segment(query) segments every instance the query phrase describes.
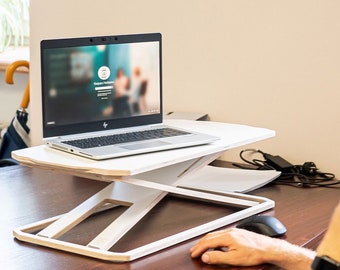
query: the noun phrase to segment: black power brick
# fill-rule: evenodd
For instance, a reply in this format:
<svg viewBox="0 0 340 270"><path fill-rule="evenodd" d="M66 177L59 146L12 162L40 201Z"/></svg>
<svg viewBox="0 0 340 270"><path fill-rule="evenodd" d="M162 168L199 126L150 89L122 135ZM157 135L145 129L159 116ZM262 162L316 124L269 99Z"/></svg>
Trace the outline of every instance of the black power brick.
<svg viewBox="0 0 340 270"><path fill-rule="evenodd" d="M295 166L280 156L276 155L275 156L265 153L263 155L266 161L266 165L267 164L275 169L275 170L283 172L291 172L291 171L294 167Z"/></svg>
<svg viewBox="0 0 340 270"><path fill-rule="evenodd" d="M340 188L340 180L335 180L335 176L333 173L323 172L319 171L314 162L306 162L302 165L294 165L289 162L280 156L276 155L275 156L264 152L260 150L252 149L245 149L240 152L240 158L245 162L255 167L250 168L237 163L233 163L234 166L244 169L267 170L276 170L281 172L280 177L273 182L280 184L286 184L295 186L300 187L331 187ZM243 155L246 152L252 152L256 154L261 154L263 157L263 159L254 159L250 160L245 158Z"/></svg>

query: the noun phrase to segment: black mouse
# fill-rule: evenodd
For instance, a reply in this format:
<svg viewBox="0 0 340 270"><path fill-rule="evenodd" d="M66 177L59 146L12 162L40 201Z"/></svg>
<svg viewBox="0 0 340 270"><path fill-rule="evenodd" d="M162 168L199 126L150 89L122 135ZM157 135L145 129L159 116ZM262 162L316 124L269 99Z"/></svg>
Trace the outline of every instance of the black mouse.
<svg viewBox="0 0 340 270"><path fill-rule="evenodd" d="M261 234L272 237L279 237L285 234L287 230L283 224L276 218L272 216L260 215L255 215L244 219L235 227L240 228L255 232Z"/></svg>

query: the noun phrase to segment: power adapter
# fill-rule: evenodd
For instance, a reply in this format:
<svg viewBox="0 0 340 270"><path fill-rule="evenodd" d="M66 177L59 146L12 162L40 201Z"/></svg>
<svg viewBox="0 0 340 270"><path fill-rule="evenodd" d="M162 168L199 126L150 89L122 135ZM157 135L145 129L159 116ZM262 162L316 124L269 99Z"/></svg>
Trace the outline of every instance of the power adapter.
<svg viewBox="0 0 340 270"><path fill-rule="evenodd" d="M293 167L295 166L280 156L277 155L275 156L265 153L263 155L266 160L266 163L270 166L274 168L275 170L283 172L291 172L291 169L295 168Z"/></svg>
<svg viewBox="0 0 340 270"><path fill-rule="evenodd" d="M289 162L280 156L276 155L275 156L268 153L264 153L263 151L254 149L245 149L240 152L240 158L245 162L252 165L252 169L247 166L243 166L243 164L233 163L234 166L244 169L249 169L264 170L273 169L282 172L281 176L273 182L277 184L285 184L292 185L298 187L331 187L340 188L340 180L335 180L335 176L333 173L323 172L319 171L314 162L306 162L302 165L294 165ZM243 157L243 152L251 152L263 155L263 159L255 159L249 160Z"/></svg>

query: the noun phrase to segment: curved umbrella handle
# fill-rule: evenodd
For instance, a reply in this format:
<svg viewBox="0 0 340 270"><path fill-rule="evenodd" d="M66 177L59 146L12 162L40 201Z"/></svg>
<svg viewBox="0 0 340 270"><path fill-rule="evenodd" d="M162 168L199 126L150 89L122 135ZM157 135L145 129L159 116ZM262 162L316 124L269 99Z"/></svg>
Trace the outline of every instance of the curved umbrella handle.
<svg viewBox="0 0 340 270"><path fill-rule="evenodd" d="M7 67L5 75L5 79L6 83L11 84L15 83L14 82L13 79L13 75L17 68L23 66L28 68L29 70L29 62L25 60L19 60L12 63ZM21 107L22 109L26 109L28 106L30 99L30 93L29 80L28 80L26 85L23 97L22 96Z"/></svg>

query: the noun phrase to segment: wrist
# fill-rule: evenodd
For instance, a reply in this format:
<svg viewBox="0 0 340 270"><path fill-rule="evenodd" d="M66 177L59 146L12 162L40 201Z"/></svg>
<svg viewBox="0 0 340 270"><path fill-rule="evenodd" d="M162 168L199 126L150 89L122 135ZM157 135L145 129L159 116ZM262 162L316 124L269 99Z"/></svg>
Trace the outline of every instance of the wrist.
<svg viewBox="0 0 340 270"><path fill-rule="evenodd" d="M268 249L264 259L266 263L270 263L276 265L284 269L296 269L294 270L310 269L310 267L316 254L314 251L301 247L292 244L286 241L279 239L273 239L272 244Z"/></svg>

